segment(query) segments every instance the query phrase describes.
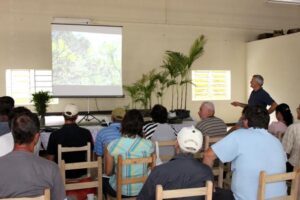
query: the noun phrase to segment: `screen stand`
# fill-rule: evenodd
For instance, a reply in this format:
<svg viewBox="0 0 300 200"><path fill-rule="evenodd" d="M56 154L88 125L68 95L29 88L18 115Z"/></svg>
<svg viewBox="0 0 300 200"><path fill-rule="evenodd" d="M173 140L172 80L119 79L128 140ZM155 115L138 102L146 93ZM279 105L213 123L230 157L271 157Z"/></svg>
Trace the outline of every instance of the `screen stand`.
<svg viewBox="0 0 300 200"><path fill-rule="evenodd" d="M78 122L79 125L84 119L84 121L89 122L93 120L95 120L99 122L101 125L101 121L93 115L91 114L90 113L90 98L88 98L88 105L87 114L85 114L83 118L79 120L81 121Z"/></svg>

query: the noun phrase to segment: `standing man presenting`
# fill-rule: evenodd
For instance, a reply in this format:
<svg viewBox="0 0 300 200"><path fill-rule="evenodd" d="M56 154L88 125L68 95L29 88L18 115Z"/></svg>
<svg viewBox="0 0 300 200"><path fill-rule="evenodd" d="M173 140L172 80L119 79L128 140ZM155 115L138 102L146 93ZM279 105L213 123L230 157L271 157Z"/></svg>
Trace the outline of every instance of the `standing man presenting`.
<svg viewBox="0 0 300 200"><path fill-rule="evenodd" d="M274 111L277 106L277 104L269 94L269 93L265 91L262 87L264 83L264 78L260 75L253 75L252 79L250 82L251 86L253 89L248 100L248 104L240 103L242 102L235 101L231 103L234 106L238 106L243 108L247 106L247 105L251 106L260 105L265 107L266 108L269 104L270 108L268 109L268 113L270 114Z"/></svg>

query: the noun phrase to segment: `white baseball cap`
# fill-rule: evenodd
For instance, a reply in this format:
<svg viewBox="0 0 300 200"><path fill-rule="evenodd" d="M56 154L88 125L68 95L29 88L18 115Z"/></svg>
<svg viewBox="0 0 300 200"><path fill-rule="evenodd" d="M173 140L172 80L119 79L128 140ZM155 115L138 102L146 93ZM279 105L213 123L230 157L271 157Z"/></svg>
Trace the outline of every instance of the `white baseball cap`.
<svg viewBox="0 0 300 200"><path fill-rule="evenodd" d="M70 117L76 116L77 115L79 111L78 112L78 107L76 105L72 104L67 104L65 107L64 111L64 115Z"/></svg>
<svg viewBox="0 0 300 200"><path fill-rule="evenodd" d="M203 142L203 137L202 133L193 126L189 127L185 127L181 129L177 136L177 140L180 148L182 150L185 152L195 153L199 151L201 149Z"/></svg>

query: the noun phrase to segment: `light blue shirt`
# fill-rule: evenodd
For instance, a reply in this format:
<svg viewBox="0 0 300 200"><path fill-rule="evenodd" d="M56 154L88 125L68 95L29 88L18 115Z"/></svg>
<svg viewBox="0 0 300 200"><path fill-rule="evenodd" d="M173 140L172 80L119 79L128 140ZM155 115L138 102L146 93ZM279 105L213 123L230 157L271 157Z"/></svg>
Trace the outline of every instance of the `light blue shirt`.
<svg viewBox="0 0 300 200"><path fill-rule="evenodd" d="M234 194L235 200L252 200L257 199L257 194L259 179L259 175L260 171L265 171L267 174L286 173L286 155L279 140L269 133L264 129L258 129L250 128L248 129L240 129L230 134L220 141L212 146L213 151L222 162L232 162L231 168L233 173L232 178L231 188ZM277 183L267 184L265 198L279 197L280 196L286 195L286 186L285 182L281 182Z"/></svg>
<svg viewBox="0 0 300 200"><path fill-rule="evenodd" d="M109 184L116 192L117 188L116 178L117 170L117 165L118 155L122 155L123 159L138 158L149 157L154 150L154 147L152 142L148 140L136 136L135 138L122 137L113 141L109 144L107 148L110 155L114 157L114 163L115 168L114 169L115 173L110 177ZM136 164L134 165L126 165L122 167L122 174L123 178L134 177L138 177L145 176L148 172L148 166L145 164ZM137 196L141 189L143 185L142 183L137 183L133 184L122 185L122 195L131 196Z"/></svg>
<svg viewBox="0 0 300 200"><path fill-rule="evenodd" d="M121 137L120 128L121 130L121 124L119 123L113 123L109 126L102 129L97 133L96 140L95 144L94 151L98 156L102 156L104 153L104 146L107 145L113 140Z"/></svg>

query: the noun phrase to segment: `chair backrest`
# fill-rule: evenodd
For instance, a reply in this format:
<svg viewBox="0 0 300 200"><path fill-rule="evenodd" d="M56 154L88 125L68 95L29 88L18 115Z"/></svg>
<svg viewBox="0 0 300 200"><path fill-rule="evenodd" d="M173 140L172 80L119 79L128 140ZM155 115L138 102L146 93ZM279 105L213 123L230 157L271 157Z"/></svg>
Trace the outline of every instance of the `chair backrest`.
<svg viewBox="0 0 300 200"><path fill-rule="evenodd" d="M122 169L124 165L144 164L145 164L149 165L152 170L155 166L156 155L154 154L151 155L153 156L143 158L139 158L125 159L124 161L121 155L118 156L117 171L117 200L121 200L122 192L122 185L132 184L137 183L144 183L146 180L148 176L148 174L145 175L141 177L136 177L130 178L132 177L124 178L123 179L122 173Z"/></svg>
<svg viewBox="0 0 300 200"><path fill-rule="evenodd" d="M58 165L60 168L62 160L62 155L63 153L72 152L80 152L85 151L86 153L86 159L87 157L86 161L89 162L91 161L91 145L89 141L86 146L78 147L62 147L62 146L60 143L58 146ZM88 176L90 176L90 170L88 170Z"/></svg>
<svg viewBox="0 0 300 200"><path fill-rule="evenodd" d="M274 198L274 199L279 200L279 199L284 200L292 200L297 199L298 192L299 178L300 173L300 169L297 169L297 170L293 172L276 174L271 175L267 175L265 171L260 172L259 180L258 193L257 199L260 200L264 200L265 198L265 192L266 184L275 182L279 182L283 181L292 180L290 195L287 196Z"/></svg>
<svg viewBox="0 0 300 200"><path fill-rule="evenodd" d="M63 153L72 152L77 152L86 151L87 156L87 160L88 162L91 161L91 145L89 141L86 146L78 147L62 147L62 146L60 143L58 146L58 163L59 167L62 160L62 155Z"/></svg>
<svg viewBox="0 0 300 200"><path fill-rule="evenodd" d="M72 163L65 163L63 159L61 162L61 166L60 168L66 191L69 190L85 189L90 188L97 188L98 200L102 200L102 158L98 157L97 161L84 162ZM95 180L87 182L74 182L66 183L66 181L65 174L66 170L83 169L91 169L96 167L97 171L97 177Z"/></svg>
<svg viewBox="0 0 300 200"><path fill-rule="evenodd" d="M168 140L166 141L157 141L158 143L159 148L164 147L174 147L175 150L175 148L176 140ZM161 155L159 156L162 161L167 161L173 158L175 156L173 155Z"/></svg>
<svg viewBox="0 0 300 200"><path fill-rule="evenodd" d="M220 135L210 136L206 135L204 138L204 150L206 150L213 144L219 141L225 137L227 135L222 134L224 135Z"/></svg>
<svg viewBox="0 0 300 200"><path fill-rule="evenodd" d="M44 191L44 195L36 197L27 197L11 198L6 198L2 199L1 197L1 200L50 200L50 189L45 189Z"/></svg>
<svg viewBox="0 0 300 200"><path fill-rule="evenodd" d="M200 196L205 196L205 200L212 200L213 185L211 181L207 181L205 187L192 188L182 189L167 190L163 190L163 189L162 185L157 185L156 188L156 200L168 199L177 198L189 197Z"/></svg>

